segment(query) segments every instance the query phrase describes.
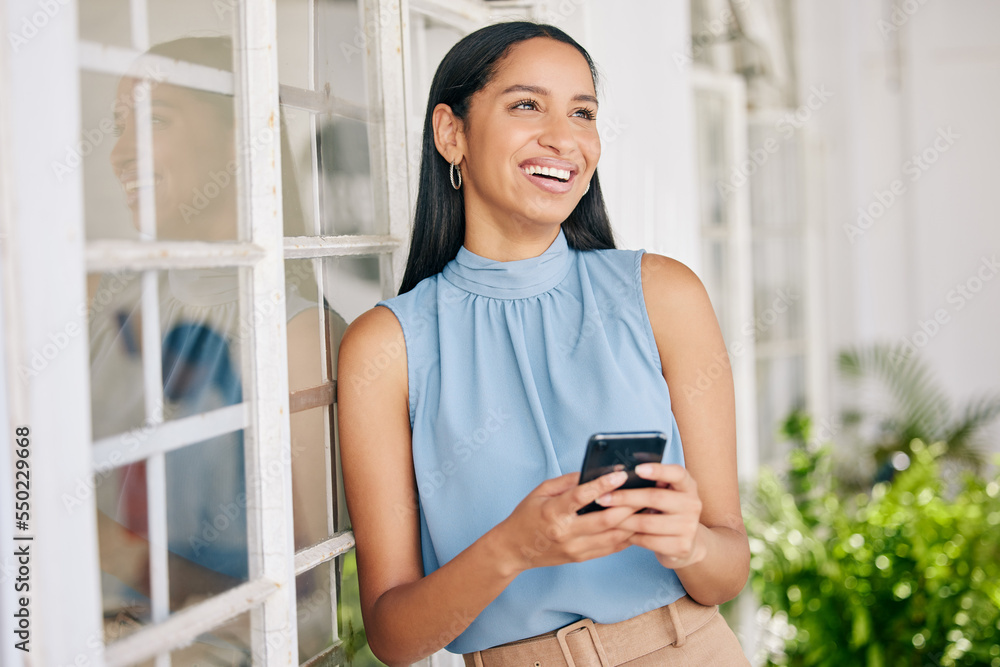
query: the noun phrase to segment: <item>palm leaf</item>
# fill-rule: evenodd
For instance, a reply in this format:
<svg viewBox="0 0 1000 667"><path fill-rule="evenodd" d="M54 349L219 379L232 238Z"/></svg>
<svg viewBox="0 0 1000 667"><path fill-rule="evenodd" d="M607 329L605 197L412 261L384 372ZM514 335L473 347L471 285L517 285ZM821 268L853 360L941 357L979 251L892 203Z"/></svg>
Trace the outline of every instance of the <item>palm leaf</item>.
<svg viewBox="0 0 1000 667"><path fill-rule="evenodd" d="M956 418L952 411L952 404L936 383L929 369L917 355L908 353L902 346L876 345L846 348L838 357L838 365L843 377L858 386L873 385L881 387L891 404L881 411L871 400L844 413L858 423L867 422L878 430L871 447L877 463L883 463L896 451L910 451L910 444L915 438L927 442L946 442L948 447L945 456L952 461L979 469L985 460L984 447L980 439L985 426L1000 417L1000 393L978 397L965 404Z"/></svg>
<svg viewBox="0 0 1000 667"><path fill-rule="evenodd" d="M972 399L962 409L959 417L949 425L943 439L949 444L949 454L966 461L977 467L981 466L985 461L984 447L980 440L980 436L984 428L1000 416L1000 395L987 395Z"/></svg>
<svg viewBox="0 0 1000 667"><path fill-rule="evenodd" d="M838 359L838 365L844 377L857 383L874 383L882 387L892 402L890 410L881 416L884 426L883 430L897 434L900 443L907 443L915 437L930 442L940 440L944 434L943 427L947 422L951 407L948 398L936 385L930 371L916 355L908 355L901 346L877 345L849 348L841 352Z"/></svg>

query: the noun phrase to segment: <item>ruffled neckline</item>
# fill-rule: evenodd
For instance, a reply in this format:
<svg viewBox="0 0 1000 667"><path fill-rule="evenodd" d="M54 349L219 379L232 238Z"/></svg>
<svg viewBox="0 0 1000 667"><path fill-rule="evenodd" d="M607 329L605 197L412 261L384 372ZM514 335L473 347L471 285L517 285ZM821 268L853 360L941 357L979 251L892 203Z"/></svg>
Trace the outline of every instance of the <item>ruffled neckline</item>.
<svg viewBox="0 0 1000 667"><path fill-rule="evenodd" d="M482 257L470 251L463 245L454 259L445 266L442 272L445 279L455 286L477 295L501 299L516 299L529 298L551 290L565 278L572 264L572 254L561 228L558 236L544 253L536 257L505 262Z"/></svg>

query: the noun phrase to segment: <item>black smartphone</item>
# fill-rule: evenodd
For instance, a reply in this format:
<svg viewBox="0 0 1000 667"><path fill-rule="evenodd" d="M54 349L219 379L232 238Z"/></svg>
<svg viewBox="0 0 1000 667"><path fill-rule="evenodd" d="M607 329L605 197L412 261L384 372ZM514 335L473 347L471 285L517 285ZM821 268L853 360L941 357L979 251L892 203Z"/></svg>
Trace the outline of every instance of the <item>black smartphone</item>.
<svg viewBox="0 0 1000 667"><path fill-rule="evenodd" d="M638 464L646 462L661 462L667 438L663 432L594 433L589 439L582 467L579 485L611 472L622 470L628 473L628 479L620 488L637 488L656 486L654 481L641 478L635 474L634 469ZM582 514L605 509L606 508L594 502L578 510L577 514Z"/></svg>

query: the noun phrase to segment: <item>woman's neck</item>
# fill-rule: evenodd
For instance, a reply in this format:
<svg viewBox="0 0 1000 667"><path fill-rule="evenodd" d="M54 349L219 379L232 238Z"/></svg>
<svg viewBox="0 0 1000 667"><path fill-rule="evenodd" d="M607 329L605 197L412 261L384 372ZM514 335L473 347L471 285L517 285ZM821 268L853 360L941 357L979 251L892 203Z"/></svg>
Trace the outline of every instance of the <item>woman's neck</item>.
<svg viewBox="0 0 1000 667"><path fill-rule="evenodd" d="M557 224L529 223L500 226L496 224L470 221L467 219L464 241L466 249L479 256L498 261L512 261L536 257L542 254L548 249L559 234L561 226Z"/></svg>

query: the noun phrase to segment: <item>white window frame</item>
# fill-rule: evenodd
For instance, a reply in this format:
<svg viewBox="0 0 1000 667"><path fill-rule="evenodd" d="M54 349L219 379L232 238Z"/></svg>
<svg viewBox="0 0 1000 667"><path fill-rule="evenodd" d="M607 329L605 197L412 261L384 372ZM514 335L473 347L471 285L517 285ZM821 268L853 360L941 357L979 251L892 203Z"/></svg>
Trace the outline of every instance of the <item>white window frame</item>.
<svg viewBox="0 0 1000 667"><path fill-rule="evenodd" d="M758 431L756 366L758 361L802 354L804 358L806 409L816 419L813 440L829 437L837 427L828 419L828 368L821 300L824 282L820 234L816 221L820 204L819 179L797 179L799 194L796 213L803 222L797 234L801 241L804 284L800 286L803 311L803 332L792 352L780 349L783 340L758 349L754 337L745 335L742 329L748 323L755 329L753 239L767 237L769 229L755 231L751 223L750 199L755 183L751 174L744 183L729 194L729 218L720 229L709 230L700 225L703 248L711 241L724 241L733 264L725 290L730 299L712 297L713 303L728 303L727 321L731 324L723 333L730 349L737 340L743 345L742 353L731 358L736 395L739 475L742 485L754 484L762 464L772 464L776 461L762 461ZM726 149L725 164L732 168L745 164L748 157L749 129L753 123L769 126L795 110L780 108L751 114L748 110L745 79L738 75L694 65L691 78L693 90L715 93L725 100ZM743 595L738 598L736 615L747 655L754 655L760 631L755 619L757 605L752 596ZM819 148L805 130L797 129L795 146L781 149L795 151L798 163L808 174L811 165L820 164Z"/></svg>
<svg viewBox="0 0 1000 667"><path fill-rule="evenodd" d="M728 303L725 319L729 326L722 332L731 353L738 342L741 346L738 354L730 354L736 400L737 452L740 481L756 479L758 468L755 341L741 333L742 325L754 320L749 192L744 186L730 194L727 219L721 229L708 229L699 223L699 230L703 251L708 247L709 240L725 242L732 265L727 285L721 286L730 298L725 300L716 294L710 294L713 303ZM726 165L740 165L747 157L747 119L745 82L741 77L694 66L691 72L691 84L694 92L704 91L721 97L725 104Z"/></svg>
<svg viewBox="0 0 1000 667"><path fill-rule="evenodd" d="M400 111L405 107L399 0L362 0L364 24L378 26L368 84L373 110L370 135L373 181L384 184L384 196L376 196L378 217L389 222L386 236L282 238L280 131L249 160L250 137L268 136L271 120L279 116L279 92L294 106L325 104L335 113L356 118L358 109L278 84L275 4L263 0L247 0L237 5L235 73L230 75L195 66L175 68L173 76L212 90L232 86L239 101L236 144L242 148L240 219L247 232L237 243L84 241L82 174L77 172L59 183L49 161L80 141L79 66L122 74L136 53L79 41L76 2L65 5L15 58L4 44L0 73L5 92L0 107L4 145L0 190L3 208L3 267L4 365L12 369L48 343L47 335L69 328L76 332L43 374L23 384L15 373L5 375L5 435L17 424L32 428L33 525L39 527L32 593L32 664L124 665L154 658L158 666L169 664L169 651L243 612L251 612L254 664L287 666L297 662L295 576L352 549L354 537L347 531L298 552L293 552L288 379L285 365L286 329L283 317L254 328L245 345L248 374L244 381L245 402L200 417L201 427L186 419L160 425L154 413L159 386L156 282L146 277L144 342L150 435L131 459L147 459L149 479L153 623L124 639L104 647L94 499L92 495L71 515L60 500L109 461L122 466L114 439L93 444L90 437L88 351L85 333L86 272L126 269L152 273L167 268L241 266L241 313L253 313L263 305L284 309L284 260L372 254L382 258L382 296L393 295L405 262L409 222L407 174L387 167L406 158L405 115ZM248 485L249 582L168 616L162 458L165 452L204 436L246 427L247 479L261 482ZM39 11L32 0L7 0L4 16L13 24ZM144 47L144 0L132 0L133 42ZM45 132L14 132L17 127L46 127ZM64 270L61 281L52 280L52 264ZM314 661L337 656L337 644ZM74 568L66 567L64 553L74 553ZM144 231L149 231L151 215L142 213ZM19 660L4 644L4 657Z"/></svg>
<svg viewBox="0 0 1000 667"><path fill-rule="evenodd" d="M803 360L805 403L804 408L813 420L812 441L817 442L830 438L838 426L831 421L828 408L828 362L821 294L824 277L821 238L811 206L817 196L820 179L805 179L802 173L812 173L811 165L821 163L813 158L816 148L810 145L811 138L805 127L794 127L786 121L797 111L786 106L752 111L747 117L747 127L763 129L780 127L787 128L792 134L782 138L779 150L793 153L798 167L791 176L796 191L794 213L801 223L796 227L782 232L796 239L802 258L802 272L803 284L797 286L802 303L802 334L796 338L771 341L757 347L755 355L757 359L771 361L801 355ZM773 238L778 235L773 228L759 225L751 228L751 240ZM751 176L745 188L753 195L760 183ZM761 464L781 466L784 456L780 454L777 460L760 460Z"/></svg>

